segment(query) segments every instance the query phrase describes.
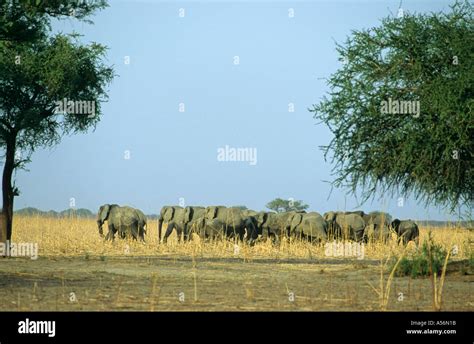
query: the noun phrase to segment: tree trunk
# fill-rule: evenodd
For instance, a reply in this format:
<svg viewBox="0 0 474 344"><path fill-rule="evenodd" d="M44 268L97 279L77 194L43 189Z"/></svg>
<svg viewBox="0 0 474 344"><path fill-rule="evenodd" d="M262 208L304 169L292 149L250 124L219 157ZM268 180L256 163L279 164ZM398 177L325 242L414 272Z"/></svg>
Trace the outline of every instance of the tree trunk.
<svg viewBox="0 0 474 344"><path fill-rule="evenodd" d="M6 218L3 212L1 213L0 214L0 243L6 243L7 237L7 232L6 227L7 229L6 222Z"/></svg>
<svg viewBox="0 0 474 344"><path fill-rule="evenodd" d="M5 226L0 225L0 231L4 233L0 233L0 239L6 238L6 240L11 241L12 232L13 216L13 207L15 192L12 185L12 177L15 165L15 156L16 136L12 135L7 141L6 146L5 162L4 166L2 182L3 207L2 211L4 219L3 224L4 222Z"/></svg>

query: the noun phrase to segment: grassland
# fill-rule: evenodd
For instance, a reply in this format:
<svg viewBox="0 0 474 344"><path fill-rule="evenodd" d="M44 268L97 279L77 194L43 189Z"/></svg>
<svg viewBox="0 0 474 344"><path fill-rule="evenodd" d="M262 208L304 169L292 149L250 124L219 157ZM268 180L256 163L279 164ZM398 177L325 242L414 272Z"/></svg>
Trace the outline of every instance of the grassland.
<svg viewBox="0 0 474 344"><path fill-rule="evenodd" d="M112 244L99 237L95 221L90 219L29 217L15 217L13 242L31 242L39 244L39 257L36 261L28 258L0 258L0 310L191 310L326 310L330 311L413 310L433 310L432 285L429 278L395 277L388 283L390 273L387 269L387 259L414 252L417 248L411 243L405 251L393 241L388 244L375 243L364 245L364 258L327 256L324 246L299 241L283 242L277 247L268 242L263 242L251 247L226 241L202 242L196 237L189 243L178 243L174 236L166 245L158 244L156 221L150 221L145 245L137 241L116 239ZM451 257L448 265L442 299L442 310L474 311L474 301L472 268L474 232L465 229L453 228L421 228L421 243L426 240L431 229L434 241L449 250L456 246L456 254Z"/></svg>

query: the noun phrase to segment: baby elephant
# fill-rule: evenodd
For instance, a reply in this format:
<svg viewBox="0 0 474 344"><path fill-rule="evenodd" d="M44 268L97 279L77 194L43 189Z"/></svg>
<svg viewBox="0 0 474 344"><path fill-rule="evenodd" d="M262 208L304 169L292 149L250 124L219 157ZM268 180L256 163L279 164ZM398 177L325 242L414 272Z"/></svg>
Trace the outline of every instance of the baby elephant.
<svg viewBox="0 0 474 344"><path fill-rule="evenodd" d="M391 224L392 227L398 235L399 241L402 241L405 246L409 241L414 241L418 246L419 240L419 231L418 227L416 223L410 220L403 220L395 219Z"/></svg>

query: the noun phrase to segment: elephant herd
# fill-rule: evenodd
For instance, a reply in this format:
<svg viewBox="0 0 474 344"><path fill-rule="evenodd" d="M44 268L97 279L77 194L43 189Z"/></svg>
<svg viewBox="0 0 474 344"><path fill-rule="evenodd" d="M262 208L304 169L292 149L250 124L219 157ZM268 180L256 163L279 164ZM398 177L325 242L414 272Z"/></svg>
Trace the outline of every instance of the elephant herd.
<svg viewBox="0 0 474 344"><path fill-rule="evenodd" d="M331 211L321 215L316 212L292 211L279 213L247 210L235 207L215 206L202 207L198 206L165 206L161 209L158 221L158 236L159 242L165 243L173 231L177 232L178 241L188 241L194 232L203 240L230 239L244 241L252 245L259 240L271 239L273 243L278 243L284 238L288 239L294 237L313 242L321 242L331 240L350 240L360 242L367 242L377 240L386 241L390 239L392 232L396 234L399 241L406 245L410 240L418 244L419 230L417 224L410 220L393 220L390 214L383 212L371 212L367 214L362 211L343 212L339 211ZM117 232L122 239L128 236L144 241L147 223L145 215L139 210L131 207L105 204L99 208L97 221L100 235L103 235L102 225L108 220L108 233L105 240L113 240ZM166 231L162 236L163 224L167 224Z"/></svg>

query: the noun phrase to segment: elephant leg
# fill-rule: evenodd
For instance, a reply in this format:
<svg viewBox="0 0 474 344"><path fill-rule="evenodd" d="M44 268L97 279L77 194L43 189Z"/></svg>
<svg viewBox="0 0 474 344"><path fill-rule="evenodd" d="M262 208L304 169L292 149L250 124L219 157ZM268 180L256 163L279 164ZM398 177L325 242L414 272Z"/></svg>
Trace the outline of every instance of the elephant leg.
<svg viewBox="0 0 474 344"><path fill-rule="evenodd" d="M145 237L145 230L143 226L139 228L139 237L141 242L145 242L144 235Z"/></svg>
<svg viewBox="0 0 474 344"><path fill-rule="evenodd" d="M234 234L236 238L239 242L244 242L246 232L245 228L239 228L234 231ZM248 237L248 232L247 234L247 239Z"/></svg>
<svg viewBox="0 0 474 344"><path fill-rule="evenodd" d="M108 232L106 236L105 240L109 240L114 241L114 238L116 230L115 229L113 225L111 224L109 224L108 227Z"/></svg>
<svg viewBox="0 0 474 344"><path fill-rule="evenodd" d="M170 236L173 231L175 227L175 225L172 221L172 223L168 223L167 229L163 238L163 243L165 243L166 245L168 237Z"/></svg>
<svg viewBox="0 0 474 344"><path fill-rule="evenodd" d="M133 239L136 240L138 240L139 232L138 224L132 224L130 227L130 231Z"/></svg>
<svg viewBox="0 0 474 344"><path fill-rule="evenodd" d="M183 233L183 228L182 230L181 226L176 226L176 230L177 234L178 243L181 243L181 241Z"/></svg>
<svg viewBox="0 0 474 344"><path fill-rule="evenodd" d="M192 235L192 230L188 224L185 224L183 228L184 241L187 242L189 241Z"/></svg>
<svg viewBox="0 0 474 344"><path fill-rule="evenodd" d="M281 244L279 236L274 233L272 235L272 244L275 246L280 246L280 242Z"/></svg>
<svg viewBox="0 0 474 344"><path fill-rule="evenodd" d="M406 235L404 235L403 240L404 245L407 245L409 241L409 237Z"/></svg>
<svg viewBox="0 0 474 344"><path fill-rule="evenodd" d="M362 242L363 240L364 233L364 229L360 230L359 230L355 232L355 238L357 242Z"/></svg>

